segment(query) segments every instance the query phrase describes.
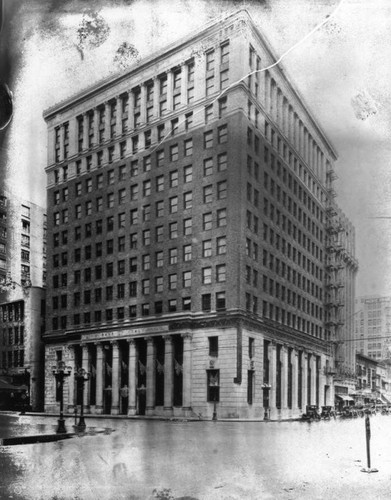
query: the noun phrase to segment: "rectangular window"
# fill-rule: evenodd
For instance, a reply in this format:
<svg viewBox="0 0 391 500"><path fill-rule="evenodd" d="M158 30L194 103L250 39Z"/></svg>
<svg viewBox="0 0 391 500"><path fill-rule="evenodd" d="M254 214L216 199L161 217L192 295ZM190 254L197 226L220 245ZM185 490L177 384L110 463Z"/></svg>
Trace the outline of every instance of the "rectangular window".
<svg viewBox="0 0 391 500"><path fill-rule="evenodd" d="M212 147L213 147L213 131L209 131L204 133L204 149L206 149Z"/></svg>
<svg viewBox="0 0 391 500"><path fill-rule="evenodd" d="M219 370L207 370L207 401L210 402L219 402Z"/></svg>
<svg viewBox="0 0 391 500"><path fill-rule="evenodd" d="M183 281L182 285L184 289L185 288L191 287L191 277L192 275L191 271L187 271L183 272Z"/></svg>
<svg viewBox="0 0 391 500"><path fill-rule="evenodd" d="M169 289L172 290L176 290L177 288L177 274L172 274L170 275L169 276Z"/></svg>
<svg viewBox="0 0 391 500"><path fill-rule="evenodd" d="M203 202L205 203L209 203L213 201L213 186L211 185L207 185L209 186L204 186L203 191Z"/></svg>
<svg viewBox="0 0 391 500"><path fill-rule="evenodd" d="M221 255L226 254L226 237L224 236L220 237L219 236L216 240L216 251L217 255Z"/></svg>
<svg viewBox="0 0 391 500"><path fill-rule="evenodd" d="M169 231L170 239L174 239L178 237L178 224L177 222L173 222L169 224Z"/></svg>
<svg viewBox="0 0 391 500"><path fill-rule="evenodd" d="M213 158L208 158L204 160L203 171L204 176L207 176L212 175L213 171Z"/></svg>
<svg viewBox="0 0 391 500"><path fill-rule="evenodd" d="M205 257L211 257L212 255L212 240L204 240L202 243L202 256Z"/></svg>
<svg viewBox="0 0 391 500"><path fill-rule="evenodd" d="M225 208L217 211L217 227L225 227L227 224L227 212Z"/></svg>
<svg viewBox="0 0 391 500"><path fill-rule="evenodd" d="M192 207L192 192L185 192L183 196L183 208L184 210L191 209Z"/></svg>
<svg viewBox="0 0 391 500"><path fill-rule="evenodd" d="M171 197L169 200L169 211L172 215L172 213L177 213L178 209L178 198L176 195L175 197Z"/></svg>
<svg viewBox="0 0 391 500"><path fill-rule="evenodd" d="M184 141L184 156L189 156L193 154L193 140L191 139L189 139Z"/></svg>
<svg viewBox="0 0 391 500"><path fill-rule="evenodd" d="M220 90L222 90L228 87L229 79L229 74L228 69L220 72Z"/></svg>
<svg viewBox="0 0 391 500"><path fill-rule="evenodd" d="M226 265L224 264L220 265L217 265L216 268L216 281L219 282L225 282L226 280Z"/></svg>
<svg viewBox="0 0 391 500"><path fill-rule="evenodd" d="M178 185L179 176L178 175L178 171L176 170L170 172L170 187L177 187Z"/></svg>
<svg viewBox="0 0 391 500"><path fill-rule="evenodd" d="M205 107L205 123L207 124L211 122L213 118L213 104L211 104L206 106Z"/></svg>
<svg viewBox="0 0 391 500"><path fill-rule="evenodd" d="M183 224L183 231L185 236L188 236L192 234L192 219L190 218L186 219L184 219Z"/></svg>
<svg viewBox="0 0 391 500"><path fill-rule="evenodd" d="M203 230L211 230L212 228L212 213L207 213L203 214Z"/></svg>
<svg viewBox="0 0 391 500"><path fill-rule="evenodd" d="M220 98L218 102L219 110L219 119L223 118L226 114L227 110L227 96Z"/></svg>
<svg viewBox="0 0 391 500"><path fill-rule="evenodd" d="M212 268L210 267L205 267L207 268L202 268L202 284L211 284L212 280Z"/></svg>
<svg viewBox="0 0 391 500"><path fill-rule="evenodd" d="M170 160L173 161L177 161L178 159L178 146L177 144L170 146Z"/></svg>
<svg viewBox="0 0 391 500"><path fill-rule="evenodd" d="M216 310L218 311L225 310L226 308L226 299L225 292L217 292L216 295Z"/></svg>
<svg viewBox="0 0 391 500"><path fill-rule="evenodd" d="M217 183L217 199L221 200L222 199L226 199L227 195L227 183L226 181L222 181L222 182Z"/></svg>
<svg viewBox="0 0 391 500"><path fill-rule="evenodd" d="M183 261L191 261L192 257L192 246L190 245L184 245L183 248Z"/></svg>
<svg viewBox="0 0 391 500"><path fill-rule="evenodd" d="M210 311L211 309L211 294L203 294L201 297L202 312L203 311Z"/></svg>
<svg viewBox="0 0 391 500"><path fill-rule="evenodd" d="M218 128L218 143L221 144L226 143L227 141L227 125L224 125Z"/></svg>

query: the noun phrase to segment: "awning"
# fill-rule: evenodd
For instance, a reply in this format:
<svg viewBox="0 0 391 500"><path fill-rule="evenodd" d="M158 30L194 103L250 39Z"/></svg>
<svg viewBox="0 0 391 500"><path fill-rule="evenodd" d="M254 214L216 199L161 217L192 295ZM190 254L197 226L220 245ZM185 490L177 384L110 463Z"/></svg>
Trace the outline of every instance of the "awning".
<svg viewBox="0 0 391 500"><path fill-rule="evenodd" d="M343 395L335 394L336 397L344 401L353 401L355 400L351 397L347 395Z"/></svg>

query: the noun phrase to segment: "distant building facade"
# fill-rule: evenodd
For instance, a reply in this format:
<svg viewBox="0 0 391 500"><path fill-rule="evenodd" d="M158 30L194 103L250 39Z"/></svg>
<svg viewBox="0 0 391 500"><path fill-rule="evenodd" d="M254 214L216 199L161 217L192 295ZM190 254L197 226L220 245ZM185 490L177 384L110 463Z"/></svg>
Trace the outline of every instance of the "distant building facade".
<svg viewBox="0 0 391 500"><path fill-rule="evenodd" d="M245 11L241 11L192 35L146 59L127 72L100 83L44 112L48 128L48 274L45 394L46 411L59 409L51 366L61 359L75 370L82 366L92 374L84 395L85 411L93 413L165 415L199 415L210 419L216 404L218 416L254 418L297 417L309 404L333 404L337 312L339 325L348 318L354 276L344 274L340 279L348 284L340 297L333 294L329 235L335 212L345 221L333 198L332 184L336 153L280 67L256 72L276 61L272 51ZM65 403L70 412L81 400L73 376L66 380ZM350 259L355 253L347 244L347 254L338 251L338 263Z"/></svg>
<svg viewBox="0 0 391 500"><path fill-rule="evenodd" d="M43 409L43 379L44 351L41 337L44 329L45 300L44 289L46 277L46 218L45 209L4 191L0 193L0 374L16 385L24 384L28 387L30 404L34 410Z"/></svg>
<svg viewBox="0 0 391 500"><path fill-rule="evenodd" d="M377 360L385 360L391 358L391 297L371 296L365 296L356 298L355 305L356 310L355 317L354 331L355 345L356 349L359 353Z"/></svg>

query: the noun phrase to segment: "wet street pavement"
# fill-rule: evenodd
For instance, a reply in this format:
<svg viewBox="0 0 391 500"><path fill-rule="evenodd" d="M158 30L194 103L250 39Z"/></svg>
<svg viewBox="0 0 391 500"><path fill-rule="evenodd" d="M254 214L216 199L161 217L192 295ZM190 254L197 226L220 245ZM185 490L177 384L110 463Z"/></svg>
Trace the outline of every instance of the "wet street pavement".
<svg viewBox="0 0 391 500"><path fill-rule="evenodd" d="M371 444L372 466L380 470L374 474L361 473L361 468L366 466L365 424L362 418L305 423L299 422L195 422L109 419L87 419L87 427L110 428L115 432L80 437L58 442L0 447L0 499L73 499L71 500L122 499L263 499L389 499L391 479L391 416L378 415L371 418ZM0 415L0 436L21 434L52 433L57 420L51 417L13 416ZM73 419L67 418L68 431L72 431Z"/></svg>

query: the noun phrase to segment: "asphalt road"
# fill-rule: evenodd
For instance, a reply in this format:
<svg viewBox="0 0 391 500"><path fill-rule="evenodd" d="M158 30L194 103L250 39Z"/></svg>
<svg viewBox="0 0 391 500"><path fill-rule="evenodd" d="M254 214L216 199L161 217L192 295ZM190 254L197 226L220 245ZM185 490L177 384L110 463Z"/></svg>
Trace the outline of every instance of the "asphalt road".
<svg viewBox="0 0 391 500"><path fill-rule="evenodd" d="M363 419L321 421L312 423L290 422L185 422L140 420L86 419L89 427L108 427L115 430L111 433L83 436L59 442L0 447L0 499L68 500L145 499L277 499L391 499L391 416L371 416L371 451L372 465L380 471L371 475L360 471L366 464L365 424ZM0 435L20 433L52 432L56 422L55 418L22 416L17 418L0 415ZM72 419L68 419L68 429L71 430Z"/></svg>

